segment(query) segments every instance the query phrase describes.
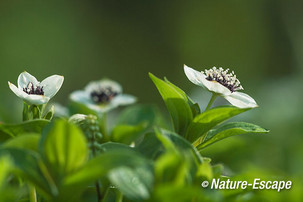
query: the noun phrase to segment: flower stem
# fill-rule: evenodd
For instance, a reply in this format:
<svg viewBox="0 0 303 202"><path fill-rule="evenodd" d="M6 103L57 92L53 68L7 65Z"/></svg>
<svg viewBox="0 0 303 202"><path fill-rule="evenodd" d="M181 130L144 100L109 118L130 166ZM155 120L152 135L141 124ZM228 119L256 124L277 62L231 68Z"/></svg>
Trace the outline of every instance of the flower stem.
<svg viewBox="0 0 303 202"><path fill-rule="evenodd" d="M98 202L100 202L102 200L102 196L100 192L100 185L98 179L95 183L95 184L97 195ZM95 134L91 134L93 135L92 138L92 153L93 157L96 157L96 150L94 144L96 140L95 138Z"/></svg>
<svg viewBox="0 0 303 202"><path fill-rule="evenodd" d="M105 142L109 141L109 137L107 133L107 113L104 113L99 116L100 120L100 127L101 133L103 136Z"/></svg>
<svg viewBox="0 0 303 202"><path fill-rule="evenodd" d="M119 190L117 193L116 201L118 202L122 202L123 200L123 196L121 192Z"/></svg>
<svg viewBox="0 0 303 202"><path fill-rule="evenodd" d="M23 115L23 121L25 121L29 120L29 107L24 101Z"/></svg>
<svg viewBox="0 0 303 202"><path fill-rule="evenodd" d="M36 190L34 186L33 185L29 185L30 197L30 202L37 202Z"/></svg>
<svg viewBox="0 0 303 202"><path fill-rule="evenodd" d="M205 110L205 111L209 110L212 105L217 97L218 95L215 93L213 93L211 98Z"/></svg>

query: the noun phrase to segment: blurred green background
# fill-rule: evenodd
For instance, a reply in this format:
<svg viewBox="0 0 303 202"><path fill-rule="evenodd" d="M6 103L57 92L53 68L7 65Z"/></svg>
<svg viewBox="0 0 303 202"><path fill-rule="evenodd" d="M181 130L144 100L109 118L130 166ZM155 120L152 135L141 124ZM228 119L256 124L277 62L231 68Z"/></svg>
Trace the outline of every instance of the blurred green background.
<svg viewBox="0 0 303 202"><path fill-rule="evenodd" d="M21 122L22 102L8 89L7 80L15 83L19 74L25 70L36 76L39 81L52 74L60 74L65 76L64 84L54 100L63 104L68 104L68 94L75 90L82 88L91 80L107 77L120 82L123 86L126 93L136 95L141 103L155 103L165 112L164 104L148 76L149 71L160 77L164 76L190 94L195 101L199 102L203 109L211 95L195 86L187 80L183 72L183 64L201 70L215 66L228 67L235 71L247 93L255 98L260 107L251 111L240 117L242 121L250 121L271 130L270 135L258 136L240 136L231 138L206 149L203 155L212 157L214 163L223 163L231 173L241 173L248 169L257 170L259 174L268 172L272 175L281 176L300 182L294 185L297 189L303 179L303 146L303 124L303 111L301 105L303 94L303 79L302 75L303 65L303 2L299 0L208 1L63 1L4 0L0 2L0 96L0 121L11 122ZM216 104L227 103L222 99L218 99Z"/></svg>

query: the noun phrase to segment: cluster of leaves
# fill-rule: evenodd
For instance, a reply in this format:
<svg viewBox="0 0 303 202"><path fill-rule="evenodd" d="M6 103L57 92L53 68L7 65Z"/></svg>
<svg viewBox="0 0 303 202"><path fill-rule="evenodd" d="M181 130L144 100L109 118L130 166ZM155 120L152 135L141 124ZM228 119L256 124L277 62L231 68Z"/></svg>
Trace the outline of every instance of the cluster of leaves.
<svg viewBox="0 0 303 202"><path fill-rule="evenodd" d="M33 201L33 197L40 201L75 202L80 201L181 201L216 201L225 199L229 197L242 197L249 190L235 192L232 196L220 191L201 188L201 182L215 178L226 179L222 175L223 166L219 165L212 165L209 158L202 157L200 153L205 147L230 136L249 133L265 133L269 131L254 124L241 122L221 124L229 119L250 109L242 109L232 106L224 106L215 108L202 112L197 104L188 97L186 93L166 79L162 80L151 74L149 75L159 91L166 105L172 119L173 127L167 126L161 114L154 106L140 104L128 107L118 116L114 127L110 129L106 127L105 116L78 124L71 123L64 119L56 119L52 121L39 119L29 120L17 125L0 124L0 201ZM37 191L37 196L31 191L34 187Z"/></svg>

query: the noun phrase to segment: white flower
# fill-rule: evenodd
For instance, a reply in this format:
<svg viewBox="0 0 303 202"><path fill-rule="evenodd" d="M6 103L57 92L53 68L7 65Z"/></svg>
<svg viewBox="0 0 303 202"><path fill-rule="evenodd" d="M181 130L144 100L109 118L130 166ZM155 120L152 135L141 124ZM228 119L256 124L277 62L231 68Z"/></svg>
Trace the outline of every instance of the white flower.
<svg viewBox="0 0 303 202"><path fill-rule="evenodd" d="M10 88L16 95L24 100L27 104L32 105L41 105L46 103L58 92L62 85L64 80L64 76L54 75L50 76L45 79L40 83L36 78L27 72L24 72L19 75L17 83L18 83L18 87L17 87L13 84L9 82L8 83Z"/></svg>
<svg viewBox="0 0 303 202"><path fill-rule="evenodd" d="M240 84L240 81L236 77L233 72L229 74L229 69L224 70L222 67L218 68L214 67L211 69L200 72L193 69L184 65L184 70L187 77L191 82L208 90L223 97L233 105L240 108L254 108L258 106L254 99L245 93L237 92L237 90L243 90L243 88Z"/></svg>
<svg viewBox="0 0 303 202"><path fill-rule="evenodd" d="M102 80L90 82L85 88L84 90L79 90L74 92L70 95L70 99L75 102L80 103L86 105L90 109L99 113L104 113L110 110L119 106L127 105L132 104L136 102L136 98L132 95L122 94L122 88L117 82L107 79L102 79Z"/></svg>

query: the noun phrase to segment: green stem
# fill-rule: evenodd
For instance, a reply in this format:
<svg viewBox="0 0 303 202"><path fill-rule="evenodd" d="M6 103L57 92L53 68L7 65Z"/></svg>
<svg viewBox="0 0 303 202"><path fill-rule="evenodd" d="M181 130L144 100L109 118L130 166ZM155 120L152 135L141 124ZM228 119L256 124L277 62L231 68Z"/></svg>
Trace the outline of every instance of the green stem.
<svg viewBox="0 0 303 202"><path fill-rule="evenodd" d="M117 191L117 193L116 202L122 202L123 200L123 196L121 192L119 191Z"/></svg>
<svg viewBox="0 0 303 202"><path fill-rule="evenodd" d="M217 98L218 94L213 93L211 98L205 110L205 111L209 110L216 98Z"/></svg>
<svg viewBox="0 0 303 202"><path fill-rule="evenodd" d="M97 194L98 202L100 202L102 200L102 196L100 192L100 185L98 179L95 184ZM94 144L95 142L95 134L91 134L93 135L92 138L92 153L93 157L96 157L96 152Z"/></svg>
<svg viewBox="0 0 303 202"><path fill-rule="evenodd" d="M29 108L28 103L27 105L24 101L23 115L23 121L25 121L29 120Z"/></svg>
<svg viewBox="0 0 303 202"><path fill-rule="evenodd" d="M101 133L103 136L103 138L105 142L109 141L109 137L107 131L107 115L108 114L104 113L100 116L99 115L100 121L100 127Z"/></svg>
<svg viewBox="0 0 303 202"><path fill-rule="evenodd" d="M33 185L29 185L30 197L30 202L37 202L36 190L34 186Z"/></svg>
<svg viewBox="0 0 303 202"><path fill-rule="evenodd" d="M108 186L102 195L102 197L101 202L103 202L106 198L109 192L110 187Z"/></svg>
<svg viewBox="0 0 303 202"><path fill-rule="evenodd" d="M102 200L102 196L100 192L100 188L99 181L95 181L97 182L95 183L97 195L98 201L99 202Z"/></svg>

